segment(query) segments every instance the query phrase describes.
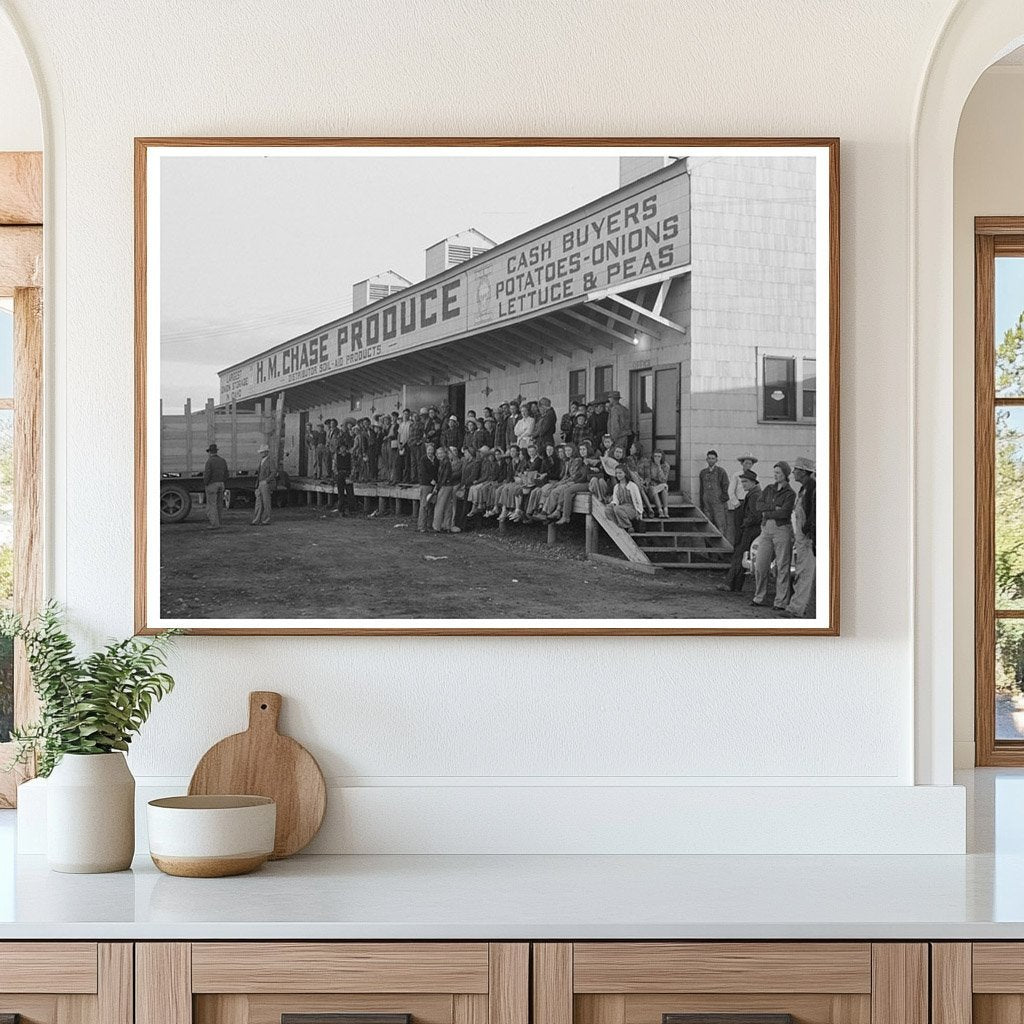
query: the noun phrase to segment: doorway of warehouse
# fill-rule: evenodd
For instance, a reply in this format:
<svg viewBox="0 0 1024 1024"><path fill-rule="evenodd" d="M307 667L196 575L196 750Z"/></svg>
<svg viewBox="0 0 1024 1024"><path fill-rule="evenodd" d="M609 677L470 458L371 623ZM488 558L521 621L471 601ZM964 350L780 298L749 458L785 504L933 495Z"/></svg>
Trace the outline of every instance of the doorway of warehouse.
<svg viewBox="0 0 1024 1024"><path fill-rule="evenodd" d="M675 493L679 488L680 421L680 396L681 364L674 363L659 366L637 369L630 372L629 406L631 414L633 433L646 456L656 450L661 450L670 469L669 489Z"/></svg>
<svg viewBox="0 0 1024 1024"><path fill-rule="evenodd" d="M448 386L448 402L450 413L457 416L459 424L465 423L466 403L466 385L464 381L460 383L452 384Z"/></svg>

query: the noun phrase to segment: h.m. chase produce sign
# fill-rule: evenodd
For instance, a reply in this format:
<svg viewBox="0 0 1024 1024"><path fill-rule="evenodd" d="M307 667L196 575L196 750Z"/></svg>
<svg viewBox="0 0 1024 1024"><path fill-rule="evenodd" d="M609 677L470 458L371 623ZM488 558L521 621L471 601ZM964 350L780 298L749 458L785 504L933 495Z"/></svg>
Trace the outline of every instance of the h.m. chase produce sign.
<svg viewBox="0 0 1024 1024"><path fill-rule="evenodd" d="M531 318L553 310L585 301L588 294L687 266L690 260L689 179L681 163L674 174L668 173L646 187L631 186L462 265L220 372L220 402L227 403L260 396L315 379Z"/></svg>

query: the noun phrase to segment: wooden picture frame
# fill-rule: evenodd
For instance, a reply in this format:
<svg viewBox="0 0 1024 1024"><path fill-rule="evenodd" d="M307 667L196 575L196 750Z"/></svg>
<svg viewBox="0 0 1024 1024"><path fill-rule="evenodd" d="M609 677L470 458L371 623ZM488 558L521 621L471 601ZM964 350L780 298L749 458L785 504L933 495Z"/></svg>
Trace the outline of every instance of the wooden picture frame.
<svg viewBox="0 0 1024 1024"><path fill-rule="evenodd" d="M136 439L135 592L136 631L145 635L174 624L196 634L303 635L562 635L777 635L834 636L839 634L840 590L839 477L839 140L834 138L786 138L764 139L716 138L362 138L139 138L135 140L135 239ZM396 619L368 618L322 619L272 618L194 616L161 607L160 560L158 552L160 495L172 491L196 493L195 478L203 445L189 441L188 470L182 469L176 483L162 473L153 456L162 450L159 438L164 422L155 411L154 381L160 381L162 322L149 297L162 280L151 243L156 230L165 244L168 237L165 208L158 201L169 180L163 173L169 161L183 155L195 161L263 154L268 160L298 152L335 158L347 155L393 157L460 154L471 151L473 155L509 158L526 153L553 157L560 154L613 156L628 157L635 154L665 156L659 169L642 178L633 179L588 204L558 216L494 246L493 259L513 253L558 227L570 225L593 209L612 210L614 203L625 204L630 197L641 196L643 187L655 188L696 167L709 165L717 153L721 163L762 160L794 156L812 161L815 181L813 231L816 242L811 259L814 267L813 347L804 351L804 357L785 355L796 369L788 386L784 381L769 392L765 378L765 394L792 413L784 413L786 427L799 424L805 428L803 436L813 440L805 445L774 440L763 447L770 454L759 469L768 474L759 481L767 485L772 475L771 463L810 450L825 484L818 489L817 546L828 554L820 558L817 574L817 605L809 618L785 618L749 609L747 600L737 599L734 613L705 617L619 616L609 621L595 616L527 619L510 614L496 620L475 616L429 619L418 615ZM484 325L461 334L442 337L436 349L427 346L395 352L418 365L424 379L439 388L455 386L443 375L446 358L463 361L466 379L474 379L473 366L482 367L483 384L478 402L485 405L491 392L488 376L483 371L508 358L509 339L515 338L533 358L534 365L559 358L567 360L565 370L578 369L579 359L570 359L578 338L588 339L594 332L617 332L612 346L622 343L642 346L648 337L640 328L665 322L674 330L681 325L662 316L662 303L675 285L663 285L671 277L691 272L691 267L673 264L665 275L627 276L622 286L590 288L579 299L591 303L582 313L565 298L565 339L546 322L538 324L517 319L521 309L502 321L481 321ZM222 403L208 398L200 415L187 404L182 430L190 437L206 429L204 441L228 435L213 430L218 416L231 421L234 432L241 412L257 411L268 438L275 443L278 469L283 467L282 455L286 455L287 417L311 397L322 378L297 375L279 378L289 382L278 387L280 368L275 358L295 343L301 335L294 335L273 347L242 354L242 360L219 371ZM668 578L657 553L647 556L656 541L628 541L627 531L619 529L620 537L603 524L601 507L585 499L572 507L586 519L579 542L595 572L611 582L607 590L614 593L621 566L622 579L639 578L636 569L656 586ZM669 544L687 552L679 557L688 563L701 564L693 551L703 546L709 551L708 562L725 563L732 548L726 528L708 512L702 512L696 498L687 498L688 490L681 490L682 515L706 520L715 536L726 541L720 548L706 538L694 544L685 537L670 538ZM390 388L391 400L398 383L380 366L392 357L384 354L370 366L367 359L347 369L334 369L330 383L349 373L347 391L337 390L338 397L350 392L353 411L357 408L355 393L373 396ZM618 371L626 380L615 380L612 386L631 396L651 384L642 380L643 373L665 371L666 392L688 355L671 360L653 357L645 364L626 363L628 372ZM696 482L697 472L689 451L711 447L692 429L687 436L688 449L683 447L681 417L677 411L674 427L678 453L673 470ZM775 368L772 347L750 343L754 358L749 359L750 383L744 386L745 394L761 408L761 376L755 376L755 366ZM490 248L474 252L464 273L477 273L476 303L483 302L478 284L485 272ZM391 500L399 507L401 491L385 493L386 488L376 485L364 494L364 502L375 496L380 510L389 510ZM338 332L338 359L342 353L341 332L356 313L330 319L323 327L310 322L310 329ZM265 532L253 531L253 543L273 545L273 527ZM563 312L563 307L557 303L539 308L538 319ZM495 337L482 340L475 356L466 339L492 332ZM693 397L676 383L677 409ZM300 480L308 496L316 492L318 509L321 492L303 476ZM682 342L674 335L679 353L692 352L695 341ZM405 281L410 303L414 303L421 287ZM258 391L272 377L260 378L264 370L272 375L275 391ZM463 274L450 265L437 276L440 283L449 280L441 275ZM370 301L368 320L375 319L376 303L390 302L389 298ZM640 431L639 414L631 413L630 429ZM800 323L805 335L812 317L804 316ZM301 341L304 360L312 336ZM651 426L654 447L658 444L659 428ZM300 418L298 428L304 435L309 422ZM626 289L626 284L642 286L642 294ZM296 456L293 442L291 453L303 465L301 445ZM775 424L758 422L758 427L770 432ZM558 413L564 411L565 402L559 390ZM328 401L324 398L317 407L322 417ZM717 566L703 563L710 577ZM301 396L293 400L290 393L305 388ZM167 562L178 565L177 555L171 554ZM490 281L487 277L487 301L491 301ZM445 555L424 555L443 562ZM726 461L739 455L729 449ZM669 397L658 403L668 410ZM459 353L446 356L441 347ZM691 207L686 207L688 233ZM401 397L413 390L403 385ZM553 528L547 532L548 543L555 534ZM640 558L632 554L632 548L640 549ZM180 513L180 496L173 512ZM653 333L655 348L661 335ZM685 241L689 255L690 234ZM607 316L607 329L600 321ZM522 391L524 401L532 396ZM819 390L818 381L828 382Z"/></svg>

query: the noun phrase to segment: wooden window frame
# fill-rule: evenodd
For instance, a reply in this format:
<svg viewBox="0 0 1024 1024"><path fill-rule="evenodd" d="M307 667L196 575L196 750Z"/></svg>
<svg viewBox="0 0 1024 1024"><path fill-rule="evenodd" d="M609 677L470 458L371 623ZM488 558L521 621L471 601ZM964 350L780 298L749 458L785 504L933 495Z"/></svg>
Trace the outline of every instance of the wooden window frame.
<svg viewBox="0 0 1024 1024"><path fill-rule="evenodd" d="M1024 620L1024 610L997 610L995 606L995 413L997 407L1024 406L1024 397L995 399L995 259L1000 256L1024 256L1024 217L977 217L975 221L975 761L977 766L1024 766L1024 741L997 740L995 734L995 679L996 655L995 636L997 619Z"/></svg>
<svg viewBox="0 0 1024 1024"><path fill-rule="evenodd" d="M43 602L42 458L43 432L43 308L42 153L0 153L0 297L13 298L14 356L14 509L13 513L14 561L13 606L23 618L37 614ZM35 720L39 707L32 687L23 647L19 642L15 649L14 678L14 720L16 727ZM0 807L15 807L17 785L35 773L30 764L12 772L0 771ZM15 753L14 743L0 743L0 767L7 767Z"/></svg>
<svg viewBox="0 0 1024 1024"><path fill-rule="evenodd" d="M816 421L817 393L817 371L816 367L817 359L814 355L801 357L799 364L800 369L799 373L800 389L798 397L799 414L801 421L810 423ZM809 379L806 372L808 362L815 362L815 373L813 378L815 385L813 391L809 391L806 386ZM815 414L808 415L806 407L807 394L814 394Z"/></svg>
<svg viewBox="0 0 1024 1024"><path fill-rule="evenodd" d="M603 401L607 401L609 395L615 388L615 362L595 365L593 371L593 397L592 401L598 402ZM609 387L605 389L602 398L602 390L598 386L598 374L605 370L609 371Z"/></svg>
<svg viewBox="0 0 1024 1024"><path fill-rule="evenodd" d="M756 364L755 372L757 396L757 424L767 427L790 427L804 425L814 425L817 421L817 416L804 416L804 403L805 361L809 359L817 360L816 354L805 349L788 349L775 346L757 347L755 352ZM765 404L764 399L765 381L764 368L766 359L778 359L792 362L794 375L794 417L790 419L766 419L765 414ZM815 375L815 393L817 393L817 369Z"/></svg>

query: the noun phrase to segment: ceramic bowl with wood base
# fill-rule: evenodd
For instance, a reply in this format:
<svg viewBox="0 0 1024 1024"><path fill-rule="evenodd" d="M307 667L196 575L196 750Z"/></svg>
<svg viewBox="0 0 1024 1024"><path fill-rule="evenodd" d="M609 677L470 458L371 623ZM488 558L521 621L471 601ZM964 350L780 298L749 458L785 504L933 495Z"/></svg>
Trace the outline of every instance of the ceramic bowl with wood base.
<svg viewBox="0 0 1024 1024"><path fill-rule="evenodd" d="M268 797L245 795L199 795L163 798L150 801L147 810L150 850L153 863L166 874L187 877L223 877L244 874L259 868L273 853L275 839L276 803Z"/></svg>

